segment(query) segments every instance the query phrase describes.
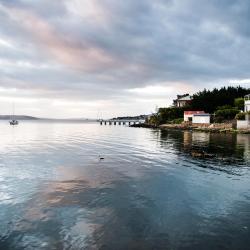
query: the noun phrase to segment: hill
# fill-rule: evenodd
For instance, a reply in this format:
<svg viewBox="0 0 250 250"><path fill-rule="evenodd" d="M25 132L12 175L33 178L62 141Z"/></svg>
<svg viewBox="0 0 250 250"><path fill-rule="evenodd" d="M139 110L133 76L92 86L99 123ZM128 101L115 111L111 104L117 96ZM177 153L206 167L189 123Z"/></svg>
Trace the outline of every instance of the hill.
<svg viewBox="0 0 250 250"><path fill-rule="evenodd" d="M9 120L13 119L20 120L39 120L39 118L31 116L23 115L13 115L15 116L11 115L0 115L0 120Z"/></svg>

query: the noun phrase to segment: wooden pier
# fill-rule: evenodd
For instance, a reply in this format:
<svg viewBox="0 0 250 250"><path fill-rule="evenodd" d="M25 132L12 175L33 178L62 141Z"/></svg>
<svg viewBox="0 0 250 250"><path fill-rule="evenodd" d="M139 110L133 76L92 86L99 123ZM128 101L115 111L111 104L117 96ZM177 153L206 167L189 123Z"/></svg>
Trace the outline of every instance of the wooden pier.
<svg viewBox="0 0 250 250"><path fill-rule="evenodd" d="M127 125L130 126L130 125L143 123L146 121L144 120L116 120L110 119L108 120L99 120L100 125L115 125L113 126L120 125L125 125L123 126Z"/></svg>

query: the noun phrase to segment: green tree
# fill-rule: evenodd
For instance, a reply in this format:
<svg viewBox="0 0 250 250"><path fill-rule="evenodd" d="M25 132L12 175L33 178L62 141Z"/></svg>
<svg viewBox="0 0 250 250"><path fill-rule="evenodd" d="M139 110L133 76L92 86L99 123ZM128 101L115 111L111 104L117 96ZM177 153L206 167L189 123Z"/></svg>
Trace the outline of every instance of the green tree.
<svg viewBox="0 0 250 250"><path fill-rule="evenodd" d="M244 110L244 98L235 98L234 103L235 107L236 107L240 110Z"/></svg>
<svg viewBox="0 0 250 250"><path fill-rule="evenodd" d="M234 102L236 98L241 98L250 93L250 88L243 88L239 86L237 87L223 87L219 89L216 88L210 91L210 90L205 89L193 95L193 99L191 105L192 109L195 110L203 110L206 112L210 113L214 113L216 110L218 106L222 106L227 105L234 106L235 104Z"/></svg>
<svg viewBox="0 0 250 250"><path fill-rule="evenodd" d="M169 108L159 108L158 114L159 118L159 123L161 124L168 123L175 119L182 118L183 118L183 115L185 108L175 107L171 107Z"/></svg>
<svg viewBox="0 0 250 250"><path fill-rule="evenodd" d="M226 106L225 105L223 109L223 107L215 111L215 120L216 122L220 122L228 120L233 120L238 113L241 111L234 107L233 108L229 108Z"/></svg>
<svg viewBox="0 0 250 250"><path fill-rule="evenodd" d="M157 112L156 114L151 115L149 119L148 118L148 123L153 125L157 125L156 126L160 124L159 120L159 116Z"/></svg>

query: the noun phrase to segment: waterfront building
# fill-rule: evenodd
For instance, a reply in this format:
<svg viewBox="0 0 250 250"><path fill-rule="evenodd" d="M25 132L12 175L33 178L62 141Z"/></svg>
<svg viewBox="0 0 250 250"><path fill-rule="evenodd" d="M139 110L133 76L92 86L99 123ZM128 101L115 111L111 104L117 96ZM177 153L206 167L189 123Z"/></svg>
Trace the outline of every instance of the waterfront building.
<svg viewBox="0 0 250 250"><path fill-rule="evenodd" d="M186 94L182 95L177 95L177 99L173 100L173 106L178 107L183 107L191 103L192 99L192 95L191 97L189 94Z"/></svg>
<svg viewBox="0 0 250 250"><path fill-rule="evenodd" d="M190 122L200 124L210 124L210 114L208 114L203 111L184 111L184 121L186 122Z"/></svg>
<svg viewBox="0 0 250 250"><path fill-rule="evenodd" d="M184 111L184 120L185 122L189 121L192 122L193 120L193 116L196 114L205 114L205 112L203 111Z"/></svg>

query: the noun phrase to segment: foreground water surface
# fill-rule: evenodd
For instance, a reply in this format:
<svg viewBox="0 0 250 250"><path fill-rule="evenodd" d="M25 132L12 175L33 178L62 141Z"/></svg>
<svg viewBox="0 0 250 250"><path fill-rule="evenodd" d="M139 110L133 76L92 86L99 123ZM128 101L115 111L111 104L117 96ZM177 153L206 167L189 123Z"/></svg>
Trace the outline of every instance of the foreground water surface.
<svg viewBox="0 0 250 250"><path fill-rule="evenodd" d="M250 135L243 135L194 133L179 131L164 131L116 126L101 126L97 124L67 123L23 122L14 128L1 121L0 131L0 249L172 249L249 249L250 243ZM208 159L191 157L191 151L203 151L217 156Z"/></svg>

